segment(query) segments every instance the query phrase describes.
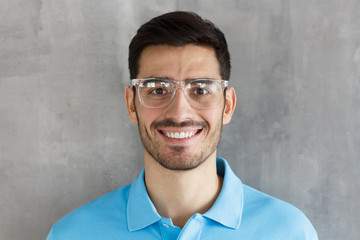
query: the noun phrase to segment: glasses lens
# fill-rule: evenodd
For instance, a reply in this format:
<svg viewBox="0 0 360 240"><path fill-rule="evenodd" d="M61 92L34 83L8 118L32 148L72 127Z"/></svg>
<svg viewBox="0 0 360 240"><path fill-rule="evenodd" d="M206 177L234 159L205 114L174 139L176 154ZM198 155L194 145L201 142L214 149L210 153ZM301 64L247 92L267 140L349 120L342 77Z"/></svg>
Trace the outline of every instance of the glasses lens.
<svg viewBox="0 0 360 240"><path fill-rule="evenodd" d="M186 88L187 92L187 95L191 101L191 103L194 107L201 108L210 108L216 106L219 102L221 98L222 93L222 89L221 84L220 82L216 80L206 79L198 79L190 82L188 84Z"/></svg>
<svg viewBox="0 0 360 240"><path fill-rule="evenodd" d="M145 106L150 107L161 107L165 105L171 100L173 92L173 87L171 82L167 80L163 79L149 79L139 83L138 90L140 98L140 99Z"/></svg>
<svg viewBox="0 0 360 240"><path fill-rule="evenodd" d="M224 87L227 86L226 82L217 80L209 79L195 79L188 82L179 81L174 81L166 79L152 78L147 79L140 79L132 84L138 84L138 92L141 103L146 107L153 108L159 108L167 105L172 99L177 88L181 88L183 89L188 100L191 105L196 108L203 109L210 108L214 107L218 105L221 99L223 87L222 86L222 82L224 82Z"/></svg>

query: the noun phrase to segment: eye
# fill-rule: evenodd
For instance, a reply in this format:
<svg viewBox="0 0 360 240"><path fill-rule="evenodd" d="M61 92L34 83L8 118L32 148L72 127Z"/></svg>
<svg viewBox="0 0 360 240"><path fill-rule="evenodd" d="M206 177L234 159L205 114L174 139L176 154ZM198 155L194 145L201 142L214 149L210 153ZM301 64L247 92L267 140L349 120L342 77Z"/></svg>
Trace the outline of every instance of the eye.
<svg viewBox="0 0 360 240"><path fill-rule="evenodd" d="M193 81L195 82L191 83L190 92L191 94L195 96L195 95L199 97L202 96L211 95L213 92L213 86L214 84L209 80L205 80L207 81L201 80L203 81Z"/></svg>
<svg viewBox="0 0 360 240"><path fill-rule="evenodd" d="M152 89L149 93L149 94L156 95L163 95L167 93L167 90L166 90L162 88L154 88L156 89Z"/></svg>
<svg viewBox="0 0 360 240"><path fill-rule="evenodd" d="M193 93L197 95L205 95L209 93L209 91L207 89L203 88L195 88L194 90L193 88Z"/></svg>
<svg viewBox="0 0 360 240"><path fill-rule="evenodd" d="M149 79L151 80L144 81L144 82L142 86L145 91L146 89L146 94L153 97L158 96L165 95L169 93L169 91L170 83L161 79Z"/></svg>

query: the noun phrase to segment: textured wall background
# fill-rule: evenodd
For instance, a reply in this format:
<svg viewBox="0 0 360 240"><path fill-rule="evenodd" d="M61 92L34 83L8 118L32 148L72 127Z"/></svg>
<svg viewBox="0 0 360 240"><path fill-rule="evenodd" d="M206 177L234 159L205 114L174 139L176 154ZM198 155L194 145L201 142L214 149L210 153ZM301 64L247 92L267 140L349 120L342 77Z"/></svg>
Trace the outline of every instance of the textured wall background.
<svg viewBox="0 0 360 240"><path fill-rule="evenodd" d="M33 240L44 239L52 224L67 212L91 200L132 181L142 168L142 154L136 126L129 122L124 102L124 87L128 80L127 60L127 45L141 23L158 14L174 10L192 10L213 21L226 33L232 55L233 72L231 81L238 94L237 110L232 123L224 128L219 155L226 157L243 182L294 204L308 216L318 231L320 239L359 239L360 153L360 2L356 0L329 0L325 1L305 0L270 0L264 1L242 0L221 1L209 0L181 0L176 1L154 0L73 0L53 1L31 0L0 1L0 240Z"/></svg>

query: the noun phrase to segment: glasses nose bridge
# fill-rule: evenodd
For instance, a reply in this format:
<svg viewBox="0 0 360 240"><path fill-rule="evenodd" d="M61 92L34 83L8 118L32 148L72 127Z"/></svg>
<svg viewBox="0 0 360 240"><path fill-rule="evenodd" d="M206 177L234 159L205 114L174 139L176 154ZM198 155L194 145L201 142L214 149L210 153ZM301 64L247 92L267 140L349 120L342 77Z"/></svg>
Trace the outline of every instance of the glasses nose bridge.
<svg viewBox="0 0 360 240"><path fill-rule="evenodd" d="M172 89L173 87L173 93L171 98L169 102L172 102L176 95L177 95L177 91L178 89L182 89L183 90L183 94L186 99L188 102L189 104L191 100L191 98L190 100L187 92L187 83L184 81L174 81L173 79L172 83L173 83Z"/></svg>
<svg viewBox="0 0 360 240"><path fill-rule="evenodd" d="M172 81L174 85L173 84L173 89L174 95L175 95L178 89L182 89L184 94L185 94L186 97L187 95L187 91L186 93L187 85L186 87L187 83L184 81Z"/></svg>
<svg viewBox="0 0 360 240"><path fill-rule="evenodd" d="M182 88L184 91L185 85L186 87L186 82L184 81L173 81L174 85L174 89L176 90L180 88Z"/></svg>

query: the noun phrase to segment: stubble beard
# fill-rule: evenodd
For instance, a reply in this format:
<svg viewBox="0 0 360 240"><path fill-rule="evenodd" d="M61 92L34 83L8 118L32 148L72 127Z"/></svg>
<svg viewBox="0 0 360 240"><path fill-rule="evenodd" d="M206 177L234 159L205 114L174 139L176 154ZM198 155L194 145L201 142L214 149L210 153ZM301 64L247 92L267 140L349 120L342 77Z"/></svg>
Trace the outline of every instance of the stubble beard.
<svg viewBox="0 0 360 240"><path fill-rule="evenodd" d="M168 149L166 151L162 150L159 143L152 139L144 124L140 121L138 117L138 127L140 135L141 140L144 148L149 155L157 162L166 169L178 171L185 171L194 169L198 167L208 159L216 150L220 141L222 130L222 121L221 123L222 115L221 117L216 125L214 130L207 138L203 145L199 146L201 149L201 151L191 152L187 151L187 147L183 146L167 146ZM150 131L158 131L155 129L150 129ZM204 125L209 126L206 122Z"/></svg>

